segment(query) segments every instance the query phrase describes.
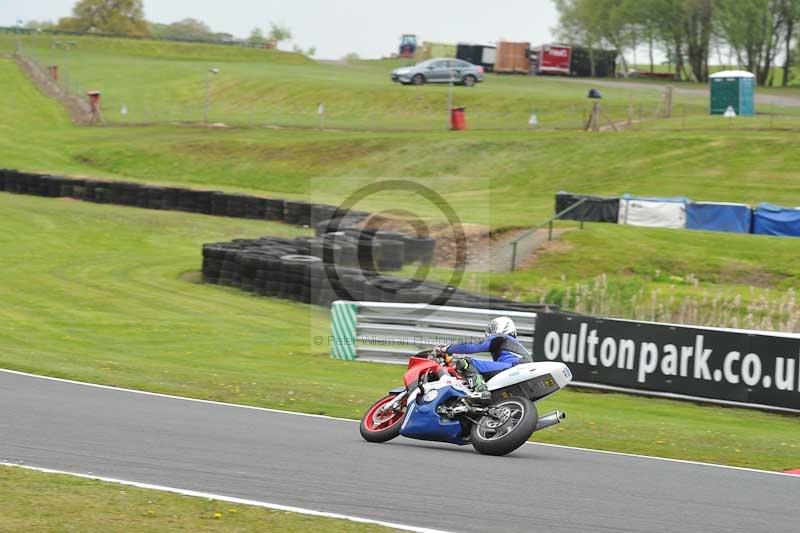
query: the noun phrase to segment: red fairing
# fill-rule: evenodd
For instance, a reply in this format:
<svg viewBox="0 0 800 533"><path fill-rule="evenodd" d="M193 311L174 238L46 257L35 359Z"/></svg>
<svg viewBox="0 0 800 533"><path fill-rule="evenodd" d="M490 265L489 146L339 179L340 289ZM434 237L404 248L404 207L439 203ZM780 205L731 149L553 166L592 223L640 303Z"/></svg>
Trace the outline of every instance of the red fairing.
<svg viewBox="0 0 800 533"><path fill-rule="evenodd" d="M408 365L408 369L404 375L404 383L406 387L418 381L419 376L429 372L438 373L441 367L436 361L429 359L417 357L410 357Z"/></svg>

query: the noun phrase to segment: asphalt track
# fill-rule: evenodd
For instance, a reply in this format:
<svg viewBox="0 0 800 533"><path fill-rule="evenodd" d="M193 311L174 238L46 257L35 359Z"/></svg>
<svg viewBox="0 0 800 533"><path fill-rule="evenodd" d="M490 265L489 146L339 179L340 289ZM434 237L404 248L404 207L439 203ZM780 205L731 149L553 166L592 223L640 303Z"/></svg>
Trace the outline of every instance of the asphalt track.
<svg viewBox="0 0 800 533"><path fill-rule="evenodd" d="M455 531L697 531L710 532L797 531L800 477L539 445L527 445L505 458L483 457L466 448L400 439L381 445L362 442L355 422L207 403L43 379L0 371L0 461L226 495L409 525Z"/></svg>

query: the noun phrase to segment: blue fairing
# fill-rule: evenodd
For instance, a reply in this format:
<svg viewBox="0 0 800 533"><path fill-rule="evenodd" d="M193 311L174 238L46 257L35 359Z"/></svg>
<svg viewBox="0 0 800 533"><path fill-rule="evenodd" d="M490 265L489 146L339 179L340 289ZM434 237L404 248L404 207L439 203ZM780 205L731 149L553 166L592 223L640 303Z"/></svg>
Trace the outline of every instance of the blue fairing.
<svg viewBox="0 0 800 533"><path fill-rule="evenodd" d="M437 407L451 398L464 397L464 393L452 387L448 386L440 389L437 397L431 402L418 403L414 400L410 404L401 428L400 434L405 437L423 440L447 442L461 445L466 444L462 438L462 427L460 422L444 418L436 413Z"/></svg>

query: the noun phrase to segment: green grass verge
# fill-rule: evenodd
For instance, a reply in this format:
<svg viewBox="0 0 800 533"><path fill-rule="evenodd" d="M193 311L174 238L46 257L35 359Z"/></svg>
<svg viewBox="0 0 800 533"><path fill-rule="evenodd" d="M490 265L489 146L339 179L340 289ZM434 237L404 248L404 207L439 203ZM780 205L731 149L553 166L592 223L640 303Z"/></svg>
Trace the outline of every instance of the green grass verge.
<svg viewBox="0 0 800 533"><path fill-rule="evenodd" d="M118 39L75 37L70 51L56 44L60 39L45 35L22 37L22 49L44 65L60 65L63 80L73 92L98 89L104 93L105 119L118 123L146 123L170 121L201 122L204 117L207 69L220 68L210 83L210 121L239 125L273 125L317 127L320 121L317 112L320 103L325 105L325 122L328 128L395 129L447 129L447 84L432 84L421 87L401 86L390 82L390 73L398 61L316 62L295 54L229 47ZM529 115L536 112L542 127L579 129L587 112L586 85L545 77L487 75L486 82L474 88L455 87L454 104L467 107L472 128L527 130ZM621 86L604 88L605 110L617 119L626 117L629 101L648 115L654 113L664 94L661 87L626 88ZM700 97L681 97L681 103L693 112L702 113L706 100ZM0 34L0 53L15 50L16 38Z"/></svg>
<svg viewBox="0 0 800 533"><path fill-rule="evenodd" d="M137 531L173 531L214 532L269 531L275 530L302 533L330 530L350 532L368 532L393 531L388 528L335 519L324 518L150 490L64 475L38 472L14 467L0 466L0 492L3 496L3 529L7 531L28 531L49 532L82 531L124 532Z"/></svg>
<svg viewBox="0 0 800 533"><path fill-rule="evenodd" d="M80 380L208 399L358 419L372 402L400 382L402 366L333 361L326 346L315 346L313 336L329 334L329 318L326 310L279 300L254 297L233 289L195 283L201 242L237 237L297 233L297 229L276 224L22 196L0 193L0 250L0 298L5 303L0 310L0 367ZM798 418L734 409L696 406L692 404L611 394L595 394L566 390L542 405L542 410L558 408L570 414L566 423L536 436L539 441L778 470L800 466L800 445L795 437L800 427Z"/></svg>

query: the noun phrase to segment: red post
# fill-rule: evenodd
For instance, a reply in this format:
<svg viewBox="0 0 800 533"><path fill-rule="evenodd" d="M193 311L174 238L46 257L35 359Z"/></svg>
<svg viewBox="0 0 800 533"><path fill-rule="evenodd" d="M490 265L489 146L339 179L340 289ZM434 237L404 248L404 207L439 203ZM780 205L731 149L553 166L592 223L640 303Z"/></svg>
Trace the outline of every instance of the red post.
<svg viewBox="0 0 800 533"><path fill-rule="evenodd" d="M52 65L48 67L50 68L49 69L52 81L57 82L59 78L58 66L56 65Z"/></svg>
<svg viewBox="0 0 800 533"><path fill-rule="evenodd" d="M94 90L87 93L89 98L90 110L91 110L90 123L94 124L102 122L102 118L100 112L100 101L101 93L98 91Z"/></svg>
<svg viewBox="0 0 800 533"><path fill-rule="evenodd" d="M467 109L463 107L451 108L451 130L457 131L466 130L467 128L465 111Z"/></svg>

